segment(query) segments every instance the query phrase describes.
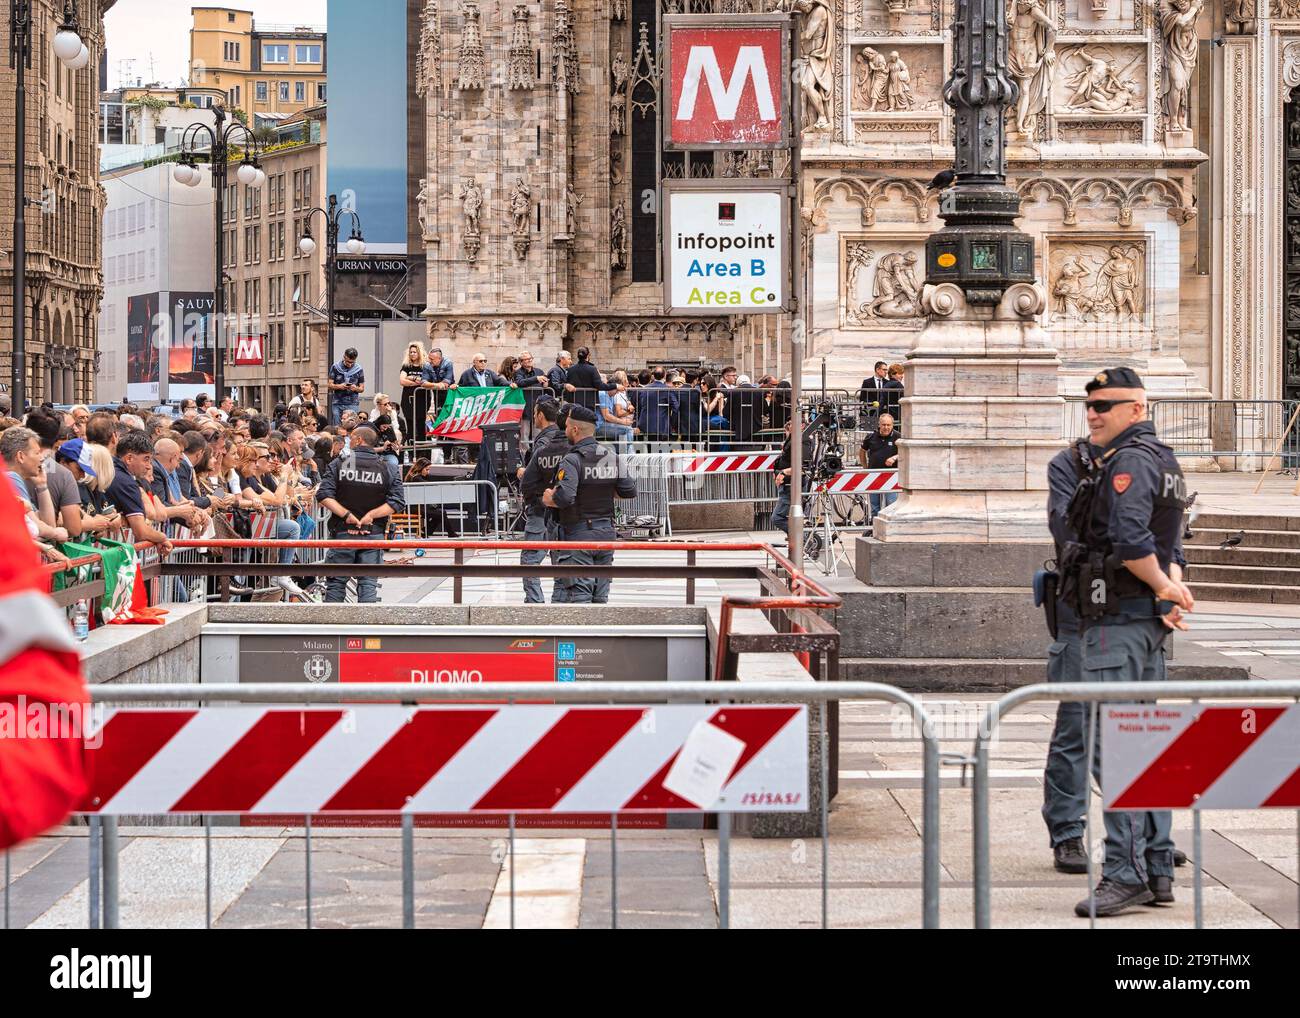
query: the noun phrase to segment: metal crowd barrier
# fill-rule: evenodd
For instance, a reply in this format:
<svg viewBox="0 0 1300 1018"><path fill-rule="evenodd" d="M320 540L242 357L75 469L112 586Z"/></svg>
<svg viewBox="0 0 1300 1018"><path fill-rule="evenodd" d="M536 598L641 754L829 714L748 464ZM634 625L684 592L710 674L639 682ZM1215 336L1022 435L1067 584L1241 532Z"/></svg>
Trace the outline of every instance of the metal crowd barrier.
<svg viewBox="0 0 1300 1018"><path fill-rule="evenodd" d="M1148 702L1175 699L1198 703L1205 700L1300 700L1300 680L1238 680L1230 681L1204 681L1043 683L1017 689L988 706L975 739L972 757L954 761L950 756L947 762L973 766L973 883L975 928L991 928L990 797L989 792L989 747L1001 718L1019 706L1038 700L1091 703L1089 733L1098 732L1097 708L1100 703ZM1089 740L1088 779L1085 790L1085 844L1089 863L1088 894L1092 897L1096 884L1093 868L1091 810L1093 752L1098 740L1094 737ZM1193 866L1196 929L1202 928L1200 808L1192 806L1194 823ZM1300 810L1297 814L1298 838L1300 844Z"/></svg>
<svg viewBox="0 0 1300 1018"><path fill-rule="evenodd" d="M1264 469L1275 452L1279 456L1272 469L1294 470L1300 467L1300 434L1294 426L1287 431L1299 404L1294 400L1192 400L1161 398L1153 401L1151 415L1158 437L1182 457L1232 458L1233 469L1252 471Z"/></svg>
<svg viewBox="0 0 1300 1018"><path fill-rule="evenodd" d="M917 723L912 734L923 742L922 829L922 925L929 930L939 928L940 862L940 753L934 725L918 699L895 687L872 682L766 683L743 685L730 682L669 682L660 683L604 682L597 684L549 683L503 683L492 685L492 699L513 705L544 700L549 704L622 704L796 704L819 705L815 735L821 763L816 800L821 845L820 906L822 928L830 928L829 798L831 793L829 716L832 705L847 701L889 702L906 706ZM348 705L386 703L408 705L482 701L484 690L472 685L385 684L350 685L207 683L94 687L91 691L92 704L196 705L205 713L227 710L231 704ZM119 928L121 874L117 817L89 814L89 849L88 928ZM402 927L413 930L416 912L414 814L400 809L387 812L401 817ZM719 926L724 929L731 927L731 812L713 813L717 820ZM611 884L611 928L619 924L618 813L610 813ZM305 926L313 926L311 814L303 821ZM212 928L212 824L204 817L205 928ZM506 864L511 866L509 892L511 929L515 926L514 864L516 812L504 816L510 834ZM9 928L9 902L5 898L4 928Z"/></svg>
<svg viewBox="0 0 1300 1018"><path fill-rule="evenodd" d="M498 486L489 480L412 482L404 485L408 516L414 514L419 517L421 533L415 536L453 538L466 534L478 537L497 537L508 530L505 502L500 498ZM487 512L481 512L480 507L485 503L490 507Z"/></svg>
<svg viewBox="0 0 1300 1018"><path fill-rule="evenodd" d="M770 511L777 499L774 466L778 453L771 451L725 453L672 453L667 459L667 500L669 505L700 505L748 503L760 511Z"/></svg>

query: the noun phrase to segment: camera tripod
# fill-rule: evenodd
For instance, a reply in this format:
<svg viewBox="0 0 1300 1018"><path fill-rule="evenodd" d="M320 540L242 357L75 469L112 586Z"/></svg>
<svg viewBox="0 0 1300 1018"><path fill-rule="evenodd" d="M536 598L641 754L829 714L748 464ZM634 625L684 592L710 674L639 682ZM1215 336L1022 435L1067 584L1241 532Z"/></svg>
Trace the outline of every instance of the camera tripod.
<svg viewBox="0 0 1300 1018"><path fill-rule="evenodd" d="M805 496L805 510L804 555L806 560L815 561L826 576L836 575L839 561L851 569L852 563L841 533L846 529L857 531L870 519L870 505L866 497L858 494L836 494L826 490L816 490Z"/></svg>

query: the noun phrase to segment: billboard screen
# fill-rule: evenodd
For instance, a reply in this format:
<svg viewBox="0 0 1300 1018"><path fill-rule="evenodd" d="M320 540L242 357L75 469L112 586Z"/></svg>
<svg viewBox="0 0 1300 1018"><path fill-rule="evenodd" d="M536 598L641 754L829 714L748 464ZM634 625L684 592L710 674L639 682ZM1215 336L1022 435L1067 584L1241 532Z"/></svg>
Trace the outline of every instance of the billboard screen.
<svg viewBox="0 0 1300 1018"><path fill-rule="evenodd" d="M212 292L174 292L169 293L169 305L172 317L171 344L168 356L168 400L173 401L196 397L202 393L213 394L214 376L212 325L216 302Z"/></svg>
<svg viewBox="0 0 1300 1018"><path fill-rule="evenodd" d="M161 366L161 351L168 347L167 335L163 325L167 320L161 313L159 292L154 292L127 297L127 375L126 398L132 401L158 400Z"/></svg>
<svg viewBox="0 0 1300 1018"><path fill-rule="evenodd" d="M405 4L359 4L351 0L330 0L328 8L329 41L328 84L329 106L329 132L327 182L329 192L338 195L342 207L354 209L360 217L369 254L405 254L407 249L407 114L408 78Z"/></svg>

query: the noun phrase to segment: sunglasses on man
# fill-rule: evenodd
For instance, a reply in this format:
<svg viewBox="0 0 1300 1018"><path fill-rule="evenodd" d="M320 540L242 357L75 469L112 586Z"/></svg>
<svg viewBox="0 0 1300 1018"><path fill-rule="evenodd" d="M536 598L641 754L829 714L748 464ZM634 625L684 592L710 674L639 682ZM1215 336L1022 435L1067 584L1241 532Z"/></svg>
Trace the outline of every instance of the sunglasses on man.
<svg viewBox="0 0 1300 1018"><path fill-rule="evenodd" d="M1119 399L1111 400L1101 399L1099 400L1090 400L1085 403L1086 408L1099 414L1106 414L1117 405L1135 403L1135 399Z"/></svg>

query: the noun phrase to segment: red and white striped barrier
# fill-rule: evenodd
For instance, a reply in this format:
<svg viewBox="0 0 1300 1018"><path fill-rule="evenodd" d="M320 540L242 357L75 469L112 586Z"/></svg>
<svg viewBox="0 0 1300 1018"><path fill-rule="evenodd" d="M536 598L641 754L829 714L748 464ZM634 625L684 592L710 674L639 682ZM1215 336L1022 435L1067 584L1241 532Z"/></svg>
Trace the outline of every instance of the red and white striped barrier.
<svg viewBox="0 0 1300 1018"><path fill-rule="evenodd" d="M383 813L561 813L734 811L738 812L803 811L808 808L807 707L778 705L611 707L540 705L404 707L393 704L330 708L215 707L200 709L123 709L110 712L86 743L93 780L81 812L115 815L185 813L230 814ZM690 764L708 777L712 762L720 793L700 803L668 790L688 788L677 775ZM736 754L716 756L717 743ZM682 767L669 774L681 754Z"/></svg>
<svg viewBox="0 0 1300 1018"><path fill-rule="evenodd" d="M675 474L768 472L773 470L780 454L776 452L770 453L748 453L695 455L689 454L679 459L675 458L670 464L670 472Z"/></svg>
<svg viewBox="0 0 1300 1018"><path fill-rule="evenodd" d="M888 470L847 470L837 473L834 477L820 485L817 490L833 493L896 492L901 490L898 480L898 473L896 469Z"/></svg>
<svg viewBox="0 0 1300 1018"><path fill-rule="evenodd" d="M1102 768L1103 802L1106 809L1139 810L1186 808L1300 808L1300 707L1172 705L1148 704L1106 704L1102 706Z"/></svg>

